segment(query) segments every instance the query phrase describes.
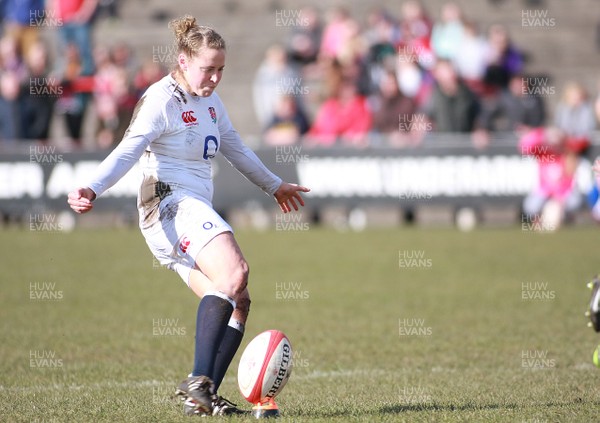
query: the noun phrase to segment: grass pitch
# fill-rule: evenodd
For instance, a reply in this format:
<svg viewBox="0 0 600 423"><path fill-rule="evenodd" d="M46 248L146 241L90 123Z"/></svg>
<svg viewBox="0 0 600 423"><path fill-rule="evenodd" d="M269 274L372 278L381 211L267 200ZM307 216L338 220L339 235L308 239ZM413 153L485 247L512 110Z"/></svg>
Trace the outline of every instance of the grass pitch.
<svg viewBox="0 0 600 423"><path fill-rule="evenodd" d="M509 230L482 230L464 234L451 230L401 229L342 233L312 227L302 232L238 232L237 237L251 266L252 311L242 348L263 329L278 328L290 337L295 354L293 375L278 400L285 422L366 422L389 421L424 422L598 422L600 372L590 360L598 339L583 316L590 295L584 284L600 269L596 228L567 229L552 235L540 235L517 228ZM174 387L191 369L197 300L174 273L157 266L137 229L61 233L3 230L0 306L0 422L188 422L179 403L171 399ZM237 354L220 392L240 405L248 406L237 391Z"/></svg>

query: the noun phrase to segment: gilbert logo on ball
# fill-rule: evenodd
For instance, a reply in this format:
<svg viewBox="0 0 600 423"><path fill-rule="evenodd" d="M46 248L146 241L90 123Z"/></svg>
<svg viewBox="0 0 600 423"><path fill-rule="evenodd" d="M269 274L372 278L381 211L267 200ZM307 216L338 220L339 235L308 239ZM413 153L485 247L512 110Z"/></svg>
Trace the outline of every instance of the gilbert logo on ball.
<svg viewBox="0 0 600 423"><path fill-rule="evenodd" d="M238 383L241 393L247 401L256 405L271 403L276 396L280 393L290 377L292 369L292 349L288 338L279 330L268 330L256 336L245 349L241 357L238 369Z"/></svg>

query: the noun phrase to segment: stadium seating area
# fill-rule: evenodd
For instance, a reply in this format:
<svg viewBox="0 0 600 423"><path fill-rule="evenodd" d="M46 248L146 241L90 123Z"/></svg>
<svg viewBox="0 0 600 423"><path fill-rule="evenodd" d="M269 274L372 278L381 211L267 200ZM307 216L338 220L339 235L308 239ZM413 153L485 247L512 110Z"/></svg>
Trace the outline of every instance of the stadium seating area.
<svg viewBox="0 0 600 423"><path fill-rule="evenodd" d="M198 17L201 22L218 28L228 42L228 60L226 76L219 90L239 131L247 136L251 143L258 143L265 125L256 106L256 78L265 54L277 42L289 48L290 34L304 27L306 17L299 14L304 5L315 7L317 18L326 30L333 11L312 0L299 4L282 1L258 1L250 3L233 0L222 2L171 2L168 8L159 0L130 0L126 1L103 2L115 6L114 17L102 12L94 24L94 56L97 63L97 82L76 88L91 93L81 135L82 142L87 148L108 147L122 133L136 96L168 67L173 56L167 23L170 18L189 13ZM580 0L576 8L558 0L508 2L499 0L472 3L463 0L454 2L461 8L464 21L477 33L485 35L493 24L499 24L506 32L523 58L524 65L514 69L519 76L541 78L529 80L541 85L543 102L548 110L546 121L551 123L553 111L568 81L579 81L595 99L597 92L597 78L594 71L599 64L597 40L593 36L597 22L594 14L580 13L594 8L593 0ZM329 72L328 77L346 77L354 71L347 66L349 54L364 57L387 53L378 51L373 40L380 28L390 25L389 45L399 51L398 63L417 64L426 71L423 90L415 100L416 111L431 116L431 110L425 108L432 86L432 56L444 56L454 47L434 42L429 46L428 33L442 22L446 0L422 1L425 38L407 35L410 31L405 15L410 13L409 1L401 2L383 1L373 5L361 2L351 2L345 6L351 26L356 25L357 39L351 43L356 51L339 53L346 62L339 75ZM286 79L294 86L286 88L305 102L310 123L314 120L331 87L331 80L324 84L326 68ZM53 123L49 136L54 143L65 146L68 130L59 113L70 106L61 100L55 106ZM372 71L373 66L369 66L371 72L358 88L358 94L367 95L368 109L382 107L373 95L382 77ZM50 55L59 58L65 55L58 47L56 28L41 27L42 39L50 41ZM478 120L464 128L446 128L442 122L434 122L430 128L460 130L489 125ZM453 25L446 25L445 33L438 28L437 38L450 39ZM468 86L478 94L480 100L490 93L477 84ZM381 71L386 70L378 56L370 59ZM410 72L404 82L398 78L407 91L410 87ZM415 119L407 116L405 126L415 126ZM399 109L410 110L412 104L404 102ZM384 122L372 122L371 126L386 126ZM494 80L498 76L492 73L484 77ZM402 127L396 118L391 127ZM4 39L5 51L10 51L10 45ZM124 82L129 83L129 91L124 93ZM58 84L64 83L58 75Z"/></svg>

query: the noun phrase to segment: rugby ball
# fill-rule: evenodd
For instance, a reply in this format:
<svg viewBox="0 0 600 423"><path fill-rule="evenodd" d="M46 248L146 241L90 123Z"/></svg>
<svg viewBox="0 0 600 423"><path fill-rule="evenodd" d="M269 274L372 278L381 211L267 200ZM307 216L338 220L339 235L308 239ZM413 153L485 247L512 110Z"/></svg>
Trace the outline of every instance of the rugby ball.
<svg viewBox="0 0 600 423"><path fill-rule="evenodd" d="M246 400L253 404L262 404L274 399L281 391L290 377L292 369L292 349L288 338L279 330L268 330L256 336L246 347L241 357L238 369L238 384L241 393Z"/></svg>

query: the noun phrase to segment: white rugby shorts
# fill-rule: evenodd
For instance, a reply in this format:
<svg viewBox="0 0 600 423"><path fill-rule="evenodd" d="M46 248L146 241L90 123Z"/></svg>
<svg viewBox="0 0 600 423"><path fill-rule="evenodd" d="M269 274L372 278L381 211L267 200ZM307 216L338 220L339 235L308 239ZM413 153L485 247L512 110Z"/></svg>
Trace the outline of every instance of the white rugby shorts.
<svg viewBox="0 0 600 423"><path fill-rule="evenodd" d="M207 202L178 191L174 191L158 203L159 215L157 220L149 226L140 224L141 230L146 242L153 254L160 263L168 268L177 272L189 287L189 274L195 266L195 258L203 247L216 236L224 232L234 232L230 226Z"/></svg>

